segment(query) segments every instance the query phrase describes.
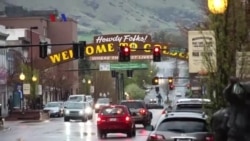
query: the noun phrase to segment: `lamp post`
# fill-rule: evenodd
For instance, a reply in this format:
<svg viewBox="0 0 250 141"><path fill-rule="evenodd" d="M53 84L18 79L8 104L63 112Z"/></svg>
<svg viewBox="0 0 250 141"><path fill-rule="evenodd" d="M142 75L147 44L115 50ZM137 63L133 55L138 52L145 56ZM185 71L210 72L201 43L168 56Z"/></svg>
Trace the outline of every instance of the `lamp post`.
<svg viewBox="0 0 250 141"><path fill-rule="evenodd" d="M84 85L85 83L86 94L90 93L88 91L88 85L90 85L92 83L90 79L86 81L84 78L82 81Z"/></svg>
<svg viewBox="0 0 250 141"><path fill-rule="evenodd" d="M33 82L37 81L37 77L33 74L33 47L31 47L31 65L32 77L32 81L35 81ZM38 29L38 27L37 26L34 26L30 27L30 43L32 46L33 42L32 43L33 40L32 35L32 31Z"/></svg>
<svg viewBox="0 0 250 141"><path fill-rule="evenodd" d="M22 82L21 88L20 88L19 92L20 96L22 96L20 99L20 108L22 108L22 112L24 112L24 100L23 87L23 81L25 80L25 76L23 72L22 72L19 77L19 78Z"/></svg>

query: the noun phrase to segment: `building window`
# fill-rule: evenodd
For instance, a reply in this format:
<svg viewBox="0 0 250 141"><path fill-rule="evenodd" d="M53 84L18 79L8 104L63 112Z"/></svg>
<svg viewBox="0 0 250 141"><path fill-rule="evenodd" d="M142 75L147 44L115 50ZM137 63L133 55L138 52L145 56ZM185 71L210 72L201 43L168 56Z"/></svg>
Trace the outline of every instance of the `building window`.
<svg viewBox="0 0 250 141"><path fill-rule="evenodd" d="M44 33L45 38L47 35L47 28L45 27L43 27Z"/></svg>

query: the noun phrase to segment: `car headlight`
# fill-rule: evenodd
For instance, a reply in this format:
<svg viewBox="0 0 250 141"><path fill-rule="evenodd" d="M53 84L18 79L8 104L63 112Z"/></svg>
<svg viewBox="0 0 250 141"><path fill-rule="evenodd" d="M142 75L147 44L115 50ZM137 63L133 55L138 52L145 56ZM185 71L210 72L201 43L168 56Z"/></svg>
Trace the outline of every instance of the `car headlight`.
<svg viewBox="0 0 250 141"><path fill-rule="evenodd" d="M69 110L65 110L65 114L69 114Z"/></svg>
<svg viewBox="0 0 250 141"><path fill-rule="evenodd" d="M79 114L83 114L84 112L83 111L79 111Z"/></svg>
<svg viewBox="0 0 250 141"><path fill-rule="evenodd" d="M98 104L96 104L95 107L97 109L101 106Z"/></svg>
<svg viewBox="0 0 250 141"><path fill-rule="evenodd" d="M86 107L88 108L85 108L85 112L88 113L88 114L92 112L92 109L90 107Z"/></svg>

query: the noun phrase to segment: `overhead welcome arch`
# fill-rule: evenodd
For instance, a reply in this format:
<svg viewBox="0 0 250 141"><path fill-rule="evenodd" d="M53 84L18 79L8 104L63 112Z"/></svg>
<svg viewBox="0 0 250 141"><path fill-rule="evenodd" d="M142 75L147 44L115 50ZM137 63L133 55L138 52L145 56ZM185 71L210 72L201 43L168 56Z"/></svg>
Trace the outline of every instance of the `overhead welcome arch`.
<svg viewBox="0 0 250 141"><path fill-rule="evenodd" d="M93 43L88 43L85 49L85 56L87 56L89 60L96 61L107 61L118 60L118 52L119 46L129 46L131 49L131 60L145 60L152 59L152 51L151 51L153 47L158 46L162 49L162 56L166 56L180 59L184 60L188 60L188 54L187 50L176 47L172 47L170 46L166 43L162 43L152 42L151 36L148 34L110 34L106 35L102 35L94 36ZM56 65L70 61L74 60L73 55L72 46L71 48L54 53L48 55L48 60L52 63L50 64Z"/></svg>

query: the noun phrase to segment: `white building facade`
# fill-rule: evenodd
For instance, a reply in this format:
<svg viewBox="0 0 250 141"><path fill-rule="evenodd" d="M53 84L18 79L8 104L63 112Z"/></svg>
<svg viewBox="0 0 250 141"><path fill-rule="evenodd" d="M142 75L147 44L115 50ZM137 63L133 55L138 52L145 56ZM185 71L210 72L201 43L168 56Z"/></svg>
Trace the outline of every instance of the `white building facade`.
<svg viewBox="0 0 250 141"><path fill-rule="evenodd" d="M8 86L7 82L8 76L8 65L9 67L7 56L8 49L4 48L0 48L0 102L2 106L1 109L2 113L2 116L6 116L8 113L8 100L9 96L8 91ZM0 25L0 46L2 46L6 45L6 42L8 35L4 26Z"/></svg>

